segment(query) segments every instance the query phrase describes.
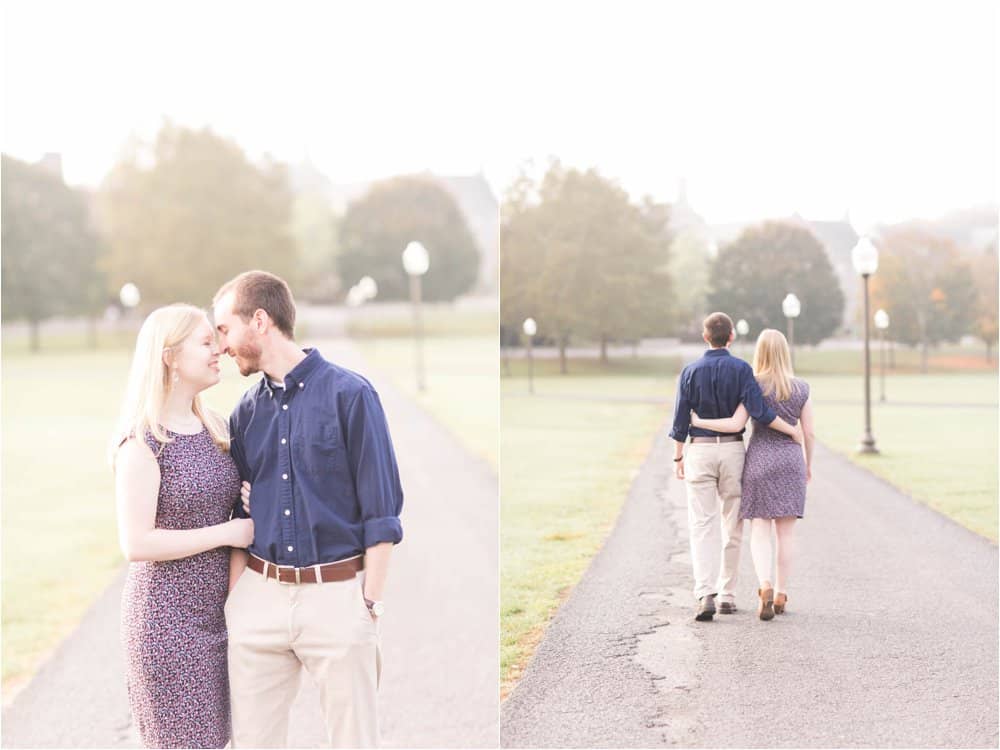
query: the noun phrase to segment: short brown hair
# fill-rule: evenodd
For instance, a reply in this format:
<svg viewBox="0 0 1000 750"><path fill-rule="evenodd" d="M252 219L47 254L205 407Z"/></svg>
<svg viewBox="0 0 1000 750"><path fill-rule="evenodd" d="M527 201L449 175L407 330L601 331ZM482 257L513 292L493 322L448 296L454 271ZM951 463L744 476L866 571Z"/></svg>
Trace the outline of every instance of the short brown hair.
<svg viewBox="0 0 1000 750"><path fill-rule="evenodd" d="M256 310L261 309L265 311L278 329L289 339L293 339L296 312L295 305L290 289L285 281L276 275L261 270L254 270L242 273L222 286L213 298L213 305L231 291L235 291L233 306L233 313L241 318L244 322L248 322Z"/></svg>
<svg viewBox="0 0 1000 750"><path fill-rule="evenodd" d="M703 323L704 332L708 337L710 342L713 347L723 347L728 343L733 330L733 323L731 319L727 314L720 312L714 312L707 317Z"/></svg>

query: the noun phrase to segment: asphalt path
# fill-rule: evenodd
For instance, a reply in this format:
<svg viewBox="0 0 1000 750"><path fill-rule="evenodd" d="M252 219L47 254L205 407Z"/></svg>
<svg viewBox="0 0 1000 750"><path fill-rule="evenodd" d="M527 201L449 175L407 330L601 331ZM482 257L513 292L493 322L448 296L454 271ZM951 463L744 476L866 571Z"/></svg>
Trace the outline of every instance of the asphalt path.
<svg viewBox="0 0 1000 750"><path fill-rule="evenodd" d="M672 446L663 429L634 482L613 532L551 624L520 682L501 707L501 745L511 747L998 747L998 558L996 545L938 514L831 451L818 447L804 517L798 526L799 551L790 584L788 611L769 623L758 620L755 609L755 587L746 528L736 612L703 624L695 622L683 483L673 479Z"/></svg>
<svg viewBox="0 0 1000 750"><path fill-rule="evenodd" d="M367 375L378 389L389 421L404 488L404 541L393 552L385 598L387 610L382 623L383 669L380 696L383 744L390 747L497 747L498 696L498 513L496 472L484 461L471 455L445 428L376 373L366 369L356 350L343 338L318 343L325 357ZM80 626L65 640L2 715L3 747L140 747L140 742L130 719L124 683L124 663L119 643L119 609L124 570L87 612ZM321 747L324 740L317 691L306 675L292 711L289 742L292 747Z"/></svg>

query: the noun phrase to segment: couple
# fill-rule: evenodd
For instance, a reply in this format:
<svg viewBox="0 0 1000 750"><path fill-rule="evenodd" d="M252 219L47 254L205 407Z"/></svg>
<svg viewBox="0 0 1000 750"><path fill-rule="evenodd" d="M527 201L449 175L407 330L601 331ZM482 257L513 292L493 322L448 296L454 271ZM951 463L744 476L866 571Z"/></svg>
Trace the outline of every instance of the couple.
<svg viewBox="0 0 1000 750"><path fill-rule="evenodd" d="M711 348L698 360L684 368L679 379L671 438L675 440L675 474L686 483L689 533L697 606L695 620L711 621L717 611L733 615L743 520L751 520L751 551L758 582L758 616L765 621L786 610L788 578L793 554L793 532L796 519L803 516L807 482L811 479L814 427L808 384L793 375L787 341L780 332L768 328L760 333L752 367L728 351L734 337L732 319L718 311L705 318L702 337ZM772 580L771 524L776 531L777 550L776 574ZM755 424L748 446L744 449L742 434L750 416Z"/></svg>
<svg viewBox="0 0 1000 750"><path fill-rule="evenodd" d="M317 349L300 349L294 341L295 304L286 282L271 274L253 270L238 276L218 290L213 303L214 328L204 310L180 304L157 309L146 318L139 333L113 452L120 540L129 565L122 601L122 631L130 708L145 747L241 747L275 747L287 744L288 713L304 667L317 684L330 746L365 747L378 745L376 695L381 667L378 622L391 548L403 538L399 517L403 499L394 451L378 395L365 378L324 360ZM243 376L263 372L226 421L203 406L200 393L220 381L219 354L233 356Z"/></svg>

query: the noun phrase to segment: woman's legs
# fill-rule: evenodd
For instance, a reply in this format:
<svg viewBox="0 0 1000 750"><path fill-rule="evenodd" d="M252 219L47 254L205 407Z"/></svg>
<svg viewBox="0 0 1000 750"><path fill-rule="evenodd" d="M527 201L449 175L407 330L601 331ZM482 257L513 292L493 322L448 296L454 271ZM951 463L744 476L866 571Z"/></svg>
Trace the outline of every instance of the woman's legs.
<svg viewBox="0 0 1000 750"><path fill-rule="evenodd" d="M771 519L752 518L751 523L751 552L754 568L761 588L765 588L765 584L770 584L771 580L772 553L771 536Z"/></svg>
<svg viewBox="0 0 1000 750"><path fill-rule="evenodd" d="M797 518L793 516L775 519L777 539L777 556L776 591L780 593L788 593L786 588L794 553L794 528Z"/></svg>

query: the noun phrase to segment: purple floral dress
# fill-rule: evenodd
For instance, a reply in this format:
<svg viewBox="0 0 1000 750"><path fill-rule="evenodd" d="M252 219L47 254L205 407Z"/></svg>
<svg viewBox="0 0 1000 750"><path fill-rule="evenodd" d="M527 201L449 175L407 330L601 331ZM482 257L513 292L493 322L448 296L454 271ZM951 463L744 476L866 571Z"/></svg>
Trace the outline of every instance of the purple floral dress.
<svg viewBox="0 0 1000 750"><path fill-rule="evenodd" d="M223 748L231 735L227 665L227 634L223 610L228 591L229 548L224 546L179 560L130 563L122 598L121 635L126 657L128 695L133 718L145 747ZM155 526L162 529L193 529L226 522L240 493L240 479L233 459L216 446L206 428L194 436L168 432L174 440L162 447L147 433L146 442L157 457L161 475Z"/></svg>
<svg viewBox="0 0 1000 750"><path fill-rule="evenodd" d="M786 435L754 421L753 432L747 447L742 480L742 497L739 515L740 519L793 517L803 518L806 493L806 470L802 447ZM777 402L773 396L764 395L766 404L788 423L794 426L798 421L803 407L809 396L809 385L804 381L793 377L791 396L785 401Z"/></svg>

